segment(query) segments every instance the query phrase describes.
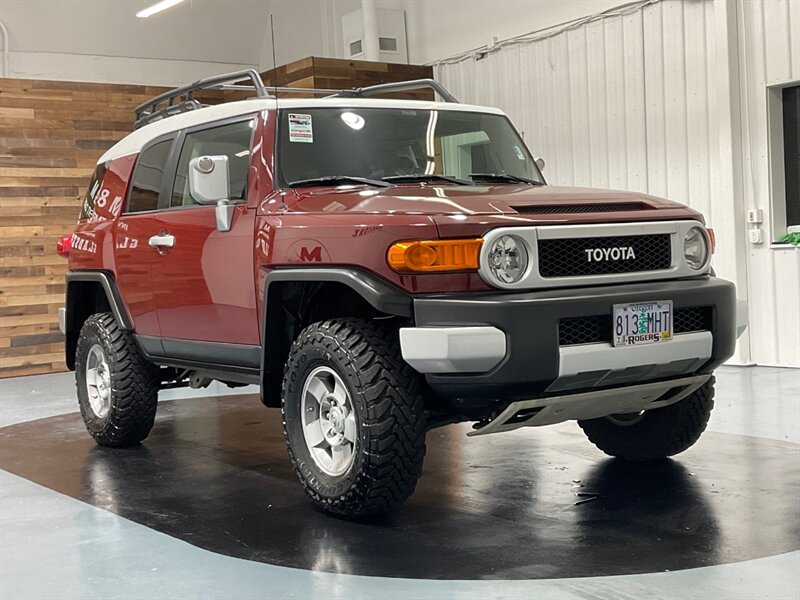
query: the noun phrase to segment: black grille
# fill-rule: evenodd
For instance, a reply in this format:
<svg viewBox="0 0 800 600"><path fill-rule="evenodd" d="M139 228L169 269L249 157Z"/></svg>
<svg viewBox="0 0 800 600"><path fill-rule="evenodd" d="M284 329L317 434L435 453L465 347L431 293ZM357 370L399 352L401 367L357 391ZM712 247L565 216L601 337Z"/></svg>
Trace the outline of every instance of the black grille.
<svg viewBox="0 0 800 600"><path fill-rule="evenodd" d="M677 309L675 311L673 326L675 333L684 333L700 331L710 331L712 328L712 308L708 307L696 307Z"/></svg>
<svg viewBox="0 0 800 600"><path fill-rule="evenodd" d="M541 205L521 206L511 207L518 212L525 214L556 214L618 212L644 210L650 207L640 202L629 202L627 203L583 204L574 205Z"/></svg>
<svg viewBox="0 0 800 600"><path fill-rule="evenodd" d="M594 343L610 343L612 339L612 315L596 315L590 316L561 319L559 323L559 344L563 346ZM673 322L674 334L687 333L699 331L710 331L712 327L712 307L690 307L676 309Z"/></svg>
<svg viewBox="0 0 800 600"><path fill-rule="evenodd" d="M612 338L612 318L606 314L601 316L594 316L570 318L560 320L559 325L559 344L563 346L570 345L594 343L606 342L610 342Z"/></svg>
<svg viewBox="0 0 800 600"><path fill-rule="evenodd" d="M561 239L551 240L547 239L538 241L539 263L539 272L542 277L566 277L650 271L668 269L671 265L670 234L656 234L650 235ZM597 252L588 256L586 250L614 250L610 255ZM633 252L633 259L627 250L619 250L631 248Z"/></svg>

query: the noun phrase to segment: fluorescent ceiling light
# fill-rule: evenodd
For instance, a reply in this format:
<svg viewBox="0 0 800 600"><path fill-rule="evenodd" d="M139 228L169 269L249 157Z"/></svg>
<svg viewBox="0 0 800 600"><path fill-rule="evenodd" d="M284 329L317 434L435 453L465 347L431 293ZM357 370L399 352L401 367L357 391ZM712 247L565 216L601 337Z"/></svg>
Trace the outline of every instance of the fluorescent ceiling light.
<svg viewBox="0 0 800 600"><path fill-rule="evenodd" d="M184 1L185 0L162 0L136 13L136 17L142 18L146 18L172 7Z"/></svg>

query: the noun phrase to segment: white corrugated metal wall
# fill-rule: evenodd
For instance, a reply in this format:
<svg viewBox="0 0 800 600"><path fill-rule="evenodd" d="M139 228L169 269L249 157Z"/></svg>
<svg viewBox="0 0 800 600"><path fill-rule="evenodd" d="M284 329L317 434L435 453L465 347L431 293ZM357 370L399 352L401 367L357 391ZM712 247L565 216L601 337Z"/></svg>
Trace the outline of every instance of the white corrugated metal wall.
<svg viewBox="0 0 800 600"><path fill-rule="evenodd" d="M536 41L505 46L477 61L473 58L436 65L436 76L460 101L499 106L509 114L533 151L547 160L546 173L549 183L643 191L683 202L701 211L721 237L716 264L719 274L738 283L740 297L748 296L751 303L751 332L733 360L800 367L800 250L747 246L743 212L747 206L769 209L765 81L800 79L799 35L800 1L741 2L736 16L748 44L739 60L748 66L747 77L732 77L730 91L720 84L719 71L726 69L726 45L714 16L722 3L709 0L664 0L623 15L604 18ZM743 120L742 129L730 140L732 126L718 117L740 86L748 99L730 118ZM724 166L724 141L746 146L732 156L743 156L746 163ZM732 171L751 167L752 179L747 172L738 187L726 180Z"/></svg>
<svg viewBox="0 0 800 600"><path fill-rule="evenodd" d="M739 4L738 26L740 63L743 161L742 181L745 208L761 208L770 214L770 175L768 151L767 104L767 86L800 81L800 3L796 0L768 0L763 2L744 1ZM800 366L800 248L783 249L752 245L748 248L751 315L751 349L753 360L759 363Z"/></svg>

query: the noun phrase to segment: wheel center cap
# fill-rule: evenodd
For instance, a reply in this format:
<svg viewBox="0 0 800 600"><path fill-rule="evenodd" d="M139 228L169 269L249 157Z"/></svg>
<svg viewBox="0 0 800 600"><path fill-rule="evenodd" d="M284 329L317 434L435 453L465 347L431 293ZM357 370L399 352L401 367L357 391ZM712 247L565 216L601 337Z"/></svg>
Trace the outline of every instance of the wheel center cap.
<svg viewBox="0 0 800 600"><path fill-rule="evenodd" d="M331 424L333 428L337 433L341 433L343 431L344 419L344 415L339 407L333 407L330 412L329 417Z"/></svg>

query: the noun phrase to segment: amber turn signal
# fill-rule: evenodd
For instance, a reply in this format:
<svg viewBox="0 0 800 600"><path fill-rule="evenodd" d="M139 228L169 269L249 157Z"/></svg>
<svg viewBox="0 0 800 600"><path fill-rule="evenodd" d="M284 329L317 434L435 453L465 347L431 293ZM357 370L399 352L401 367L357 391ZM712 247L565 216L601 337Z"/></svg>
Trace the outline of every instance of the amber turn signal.
<svg viewBox="0 0 800 600"><path fill-rule="evenodd" d="M712 255L715 253L716 247L716 237L713 228L708 227L710 228L707 228L707 232L710 240L711 246L710 250Z"/></svg>
<svg viewBox="0 0 800 600"><path fill-rule="evenodd" d="M389 265L398 272L432 272L474 270L478 270L479 253L483 240L479 238L474 239L439 240L399 242L392 245L389 249L387 257Z"/></svg>

